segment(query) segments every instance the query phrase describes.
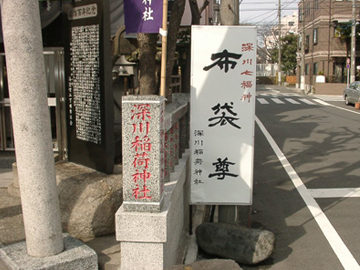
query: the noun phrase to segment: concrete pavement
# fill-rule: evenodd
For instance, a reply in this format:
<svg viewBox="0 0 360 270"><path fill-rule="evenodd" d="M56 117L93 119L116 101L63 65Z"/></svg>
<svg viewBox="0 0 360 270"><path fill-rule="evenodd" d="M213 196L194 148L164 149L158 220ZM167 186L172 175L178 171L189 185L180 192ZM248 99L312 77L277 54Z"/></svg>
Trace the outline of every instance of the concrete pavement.
<svg viewBox="0 0 360 270"><path fill-rule="evenodd" d="M14 152L4 152L0 151L0 246L7 245L25 240L25 236L24 229L20 198L16 197L10 196L8 192L8 186L13 183L13 178L12 165L15 161L15 157ZM98 253L99 270L118 270L120 265L120 244L116 240L115 234L108 235L82 241ZM186 255L186 263L193 263L197 258L197 247L195 238L193 235L191 246ZM193 231L195 231L195 226L203 222L203 218L204 212L202 208L199 210L195 210L195 217L193 225ZM9 270L4 263L0 260L0 270Z"/></svg>
<svg viewBox="0 0 360 270"><path fill-rule="evenodd" d="M21 205L21 200L17 197L13 197L8 194L7 187L14 182L13 181L12 165L15 161L15 157L14 152L0 152L0 246L7 245L25 240L25 236L23 223ZM116 241L114 233L113 235L109 235L86 240L84 242L98 253L99 269L113 270L117 270L120 264L120 244ZM8 270L4 263L0 260L0 270Z"/></svg>

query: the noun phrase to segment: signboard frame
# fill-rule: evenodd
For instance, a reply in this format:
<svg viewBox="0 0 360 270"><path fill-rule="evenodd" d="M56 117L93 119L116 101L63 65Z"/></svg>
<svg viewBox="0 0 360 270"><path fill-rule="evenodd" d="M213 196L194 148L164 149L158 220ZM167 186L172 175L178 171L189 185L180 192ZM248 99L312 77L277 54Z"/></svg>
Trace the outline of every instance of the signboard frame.
<svg viewBox="0 0 360 270"><path fill-rule="evenodd" d="M254 154L255 107L256 89L256 27L248 26L192 26L191 51L192 55L191 70L191 116L190 126L191 164L190 204L243 205L252 205Z"/></svg>

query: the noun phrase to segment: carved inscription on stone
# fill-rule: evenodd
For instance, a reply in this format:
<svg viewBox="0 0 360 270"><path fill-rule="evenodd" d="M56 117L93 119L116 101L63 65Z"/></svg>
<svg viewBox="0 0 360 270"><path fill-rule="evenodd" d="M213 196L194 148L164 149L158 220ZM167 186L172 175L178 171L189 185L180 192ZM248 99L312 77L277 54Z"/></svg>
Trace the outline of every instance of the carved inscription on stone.
<svg viewBox="0 0 360 270"><path fill-rule="evenodd" d="M71 54L70 74L69 83L69 105L70 127L75 123L76 131L76 138L80 140L91 142L97 144L101 144L101 121L100 98L99 50L99 25L89 25L85 26L80 26L72 27L70 50Z"/></svg>

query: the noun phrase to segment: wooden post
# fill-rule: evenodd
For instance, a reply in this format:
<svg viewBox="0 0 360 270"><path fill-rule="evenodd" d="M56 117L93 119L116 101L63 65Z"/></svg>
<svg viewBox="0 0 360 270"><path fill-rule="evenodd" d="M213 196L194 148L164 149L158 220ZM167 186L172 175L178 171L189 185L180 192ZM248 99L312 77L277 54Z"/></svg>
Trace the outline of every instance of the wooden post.
<svg viewBox="0 0 360 270"><path fill-rule="evenodd" d="M168 4L168 0L163 0L163 14L162 31L161 29L160 33L162 36L162 49L161 68L161 72L160 91L160 96L164 96L166 95L165 90L166 92L166 68L167 40L167 22Z"/></svg>

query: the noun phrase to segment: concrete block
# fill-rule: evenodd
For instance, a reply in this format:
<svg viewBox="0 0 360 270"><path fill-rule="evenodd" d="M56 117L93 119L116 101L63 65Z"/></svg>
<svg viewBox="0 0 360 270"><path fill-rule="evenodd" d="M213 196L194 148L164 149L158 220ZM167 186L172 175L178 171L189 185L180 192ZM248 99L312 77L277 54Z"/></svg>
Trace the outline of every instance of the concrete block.
<svg viewBox="0 0 360 270"><path fill-rule="evenodd" d="M171 174L170 182L166 183L164 189L164 203L160 213L126 212L121 206L116 215L116 236L118 241L121 241L121 269L132 270L139 270L143 269L150 270L161 270L165 267L178 263L179 254L183 254L183 251L179 248L184 229L185 220L187 219L188 200L186 198L186 178L188 177L189 155L189 151L186 151L183 157L175 168L175 172Z"/></svg>
<svg viewBox="0 0 360 270"><path fill-rule="evenodd" d="M166 231L167 211L163 211L159 213L133 212L124 211L124 207L122 205L116 213L116 235L118 241L124 241L147 242L166 242Z"/></svg>
<svg viewBox="0 0 360 270"><path fill-rule="evenodd" d="M63 234L63 237L65 249L60 253L56 255L47 257L33 257L27 254L26 242L21 242L0 248L0 257L11 270L20 270L24 269L29 270L94 270L98 269L97 255L95 251L90 248L77 239L73 238L67 234Z"/></svg>
<svg viewBox="0 0 360 270"><path fill-rule="evenodd" d="M147 243L121 242L121 265L120 270L145 270L156 269L163 270L163 262L164 252L162 243Z"/></svg>

